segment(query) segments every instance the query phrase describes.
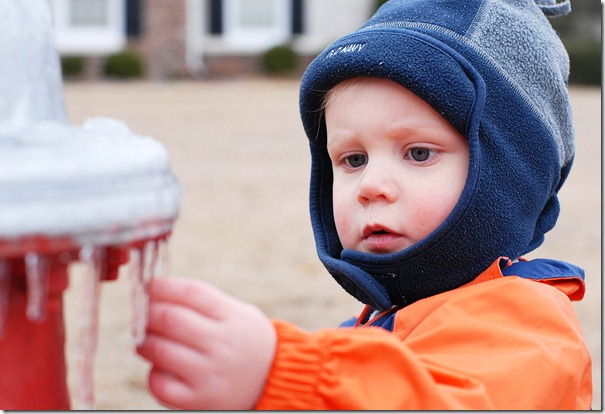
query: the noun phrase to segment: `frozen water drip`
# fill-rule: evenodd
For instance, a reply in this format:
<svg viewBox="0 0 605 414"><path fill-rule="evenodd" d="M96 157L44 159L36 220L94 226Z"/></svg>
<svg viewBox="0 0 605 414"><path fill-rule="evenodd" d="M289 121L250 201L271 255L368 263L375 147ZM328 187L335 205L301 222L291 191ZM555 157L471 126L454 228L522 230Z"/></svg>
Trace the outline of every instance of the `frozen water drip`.
<svg viewBox="0 0 605 414"><path fill-rule="evenodd" d="M146 306L144 294L142 253L140 248L133 248L130 250L129 273L129 277L131 293L131 326L132 336L136 347L144 341L146 320L145 313L146 313L145 306Z"/></svg>
<svg viewBox="0 0 605 414"><path fill-rule="evenodd" d="M169 267L169 258L168 241L168 237L164 238L161 238L158 240L156 268L155 277L162 277L167 276Z"/></svg>
<svg viewBox="0 0 605 414"><path fill-rule="evenodd" d="M30 251L25 254L25 262L27 285L27 308L26 313L29 320L35 322L43 322L46 316L46 305L48 292L49 276L49 260L44 256L36 252Z"/></svg>
<svg viewBox="0 0 605 414"><path fill-rule="evenodd" d="M89 410L94 408L94 365L98 336L99 309L101 268L104 257L104 249L90 245L82 247L78 256L85 266L82 297L82 312L80 316L78 348L78 364L77 369L79 381L74 403L74 409Z"/></svg>
<svg viewBox="0 0 605 414"><path fill-rule="evenodd" d="M161 238L157 240L147 240L142 248L134 247L130 249L129 275L131 291L132 334L135 346L139 346L144 341L148 315L148 293L149 285L154 277L163 276L166 274L168 263L167 238Z"/></svg>

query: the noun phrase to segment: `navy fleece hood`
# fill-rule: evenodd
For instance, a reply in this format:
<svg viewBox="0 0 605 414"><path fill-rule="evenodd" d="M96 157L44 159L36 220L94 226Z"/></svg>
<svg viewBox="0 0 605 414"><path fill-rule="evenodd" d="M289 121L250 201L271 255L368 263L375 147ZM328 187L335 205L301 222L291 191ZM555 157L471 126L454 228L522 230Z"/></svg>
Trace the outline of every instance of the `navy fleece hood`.
<svg viewBox="0 0 605 414"><path fill-rule="evenodd" d="M543 242L544 234L554 226L559 212L557 193L567 175L574 156L572 119L567 90L569 63L565 49L545 17L568 13L569 2L558 3L554 0L397 0L391 0L381 7L369 21L356 31L335 41L311 63L303 77L300 92L300 107L303 124L310 143L312 162L310 197L310 212L319 258L342 287L362 302L380 310L407 305L423 298L456 288L471 281L500 256L516 258L534 249ZM326 147L326 131L321 104L326 92L341 81L356 77L387 78L409 89L432 106L468 140L470 155L468 177L460 199L452 212L438 228L418 243L400 252L384 255L376 255L343 249L335 227L332 208L332 170Z"/></svg>

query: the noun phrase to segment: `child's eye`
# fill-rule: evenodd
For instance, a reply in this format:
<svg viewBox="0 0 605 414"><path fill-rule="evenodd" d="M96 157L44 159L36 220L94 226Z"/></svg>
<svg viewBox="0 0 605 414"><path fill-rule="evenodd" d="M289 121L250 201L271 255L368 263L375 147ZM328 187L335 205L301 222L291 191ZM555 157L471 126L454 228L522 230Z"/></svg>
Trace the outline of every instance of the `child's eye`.
<svg viewBox="0 0 605 414"><path fill-rule="evenodd" d="M431 155L432 151L430 150L431 149L418 147L419 148L414 148L410 149L409 153L409 157L418 162L422 162L428 160Z"/></svg>
<svg viewBox="0 0 605 414"><path fill-rule="evenodd" d="M354 168L358 168L364 165L367 161L367 156L364 154L358 153L360 154L356 154L350 155L345 157L343 161L348 167Z"/></svg>

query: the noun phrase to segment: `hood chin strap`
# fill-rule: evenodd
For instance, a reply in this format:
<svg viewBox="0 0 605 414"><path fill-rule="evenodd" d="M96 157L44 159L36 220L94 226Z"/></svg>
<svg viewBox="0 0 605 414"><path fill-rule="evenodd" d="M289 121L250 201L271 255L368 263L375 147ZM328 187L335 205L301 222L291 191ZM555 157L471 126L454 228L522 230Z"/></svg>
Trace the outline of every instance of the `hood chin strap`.
<svg viewBox="0 0 605 414"><path fill-rule="evenodd" d="M361 302L372 307L373 309L384 310L391 308L393 306L388 289L363 269L341 260L335 259L326 255L320 255L323 259L324 264L329 272L338 283L352 296Z"/></svg>
<svg viewBox="0 0 605 414"><path fill-rule="evenodd" d="M546 17L552 18L561 16L566 15L571 12L571 5L569 0L566 0L560 3L557 3L557 0L534 0Z"/></svg>

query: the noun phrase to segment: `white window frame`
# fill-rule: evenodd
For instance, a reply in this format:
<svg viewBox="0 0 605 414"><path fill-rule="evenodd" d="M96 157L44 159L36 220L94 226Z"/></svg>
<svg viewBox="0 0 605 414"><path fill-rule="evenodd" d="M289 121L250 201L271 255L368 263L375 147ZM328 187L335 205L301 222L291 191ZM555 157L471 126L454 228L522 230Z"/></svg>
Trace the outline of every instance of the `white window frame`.
<svg viewBox="0 0 605 414"><path fill-rule="evenodd" d="M79 25L75 26L70 23L70 0L50 0L55 29L57 50L62 54L83 55L105 55L118 52L124 49L126 45L125 22L125 7L124 0L105 0L107 9L107 21L105 25L83 26Z"/></svg>
<svg viewBox="0 0 605 414"><path fill-rule="evenodd" d="M239 22L239 17L242 12L246 2L249 4L250 0L223 0L223 36L228 45L237 48L246 48L252 51L257 51L265 49L287 41L291 35L291 1L285 0L269 0L272 14L271 19L274 24L266 28L260 27L243 27Z"/></svg>

